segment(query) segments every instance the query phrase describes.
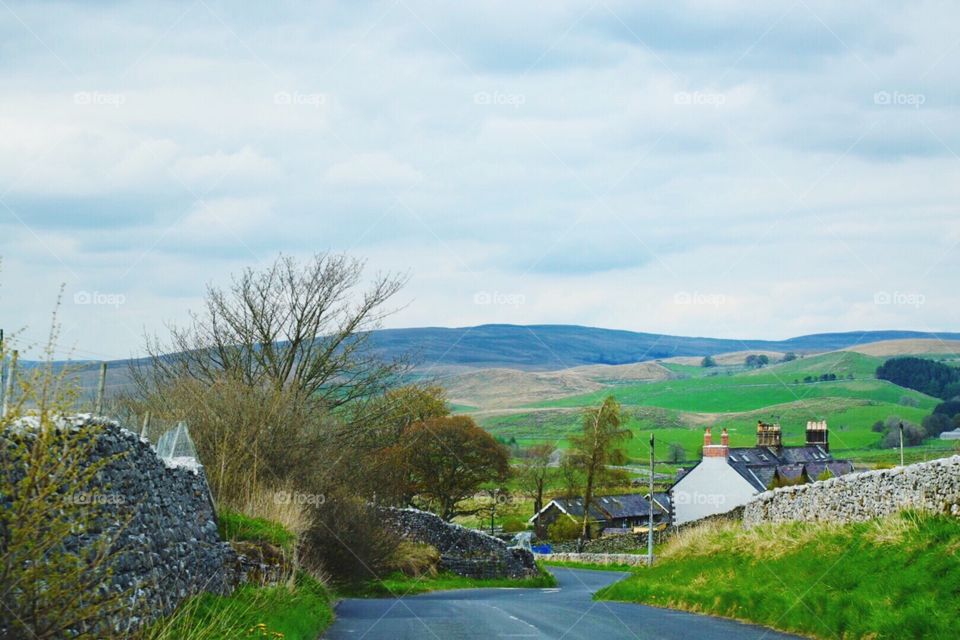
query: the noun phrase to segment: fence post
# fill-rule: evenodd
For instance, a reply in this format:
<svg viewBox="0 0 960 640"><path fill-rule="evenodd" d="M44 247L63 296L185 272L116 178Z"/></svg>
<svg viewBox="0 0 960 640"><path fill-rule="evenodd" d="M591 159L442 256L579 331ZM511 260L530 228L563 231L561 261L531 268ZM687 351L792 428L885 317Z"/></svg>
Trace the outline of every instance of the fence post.
<svg viewBox="0 0 960 640"><path fill-rule="evenodd" d="M94 410L94 415L98 417L102 415L107 369L107 362L101 362L96 400Z"/></svg>
<svg viewBox="0 0 960 640"><path fill-rule="evenodd" d="M2 408L2 416L7 417L9 410L9 405L11 401L13 392L13 384L15 377L18 358L18 351L14 350L12 353L12 358L8 369L7 376L5 381Z"/></svg>
<svg viewBox="0 0 960 640"><path fill-rule="evenodd" d="M151 415L150 411L147 411L145 414L140 435L141 438L147 438L147 435L150 423Z"/></svg>

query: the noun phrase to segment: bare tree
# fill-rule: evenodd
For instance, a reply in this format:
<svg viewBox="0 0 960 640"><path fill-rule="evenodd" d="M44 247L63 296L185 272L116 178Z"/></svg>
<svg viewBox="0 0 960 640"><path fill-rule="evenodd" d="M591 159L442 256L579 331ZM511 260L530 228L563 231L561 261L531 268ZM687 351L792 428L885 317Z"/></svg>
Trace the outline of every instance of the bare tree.
<svg viewBox="0 0 960 640"><path fill-rule="evenodd" d="M516 477L519 485L524 492L533 498L534 502L533 512L536 516L542 510L545 490L547 483L550 478L550 460L554 450L553 446L549 444L539 444L531 447L523 452ZM538 537L543 534L538 517L535 523Z"/></svg>
<svg viewBox="0 0 960 640"><path fill-rule="evenodd" d="M292 257L281 255L264 270L247 269L225 289L208 285L204 311L192 314L188 327L171 326L169 341L147 338L148 359L133 366L132 376L140 391L145 393L178 379L191 378L209 384L223 379L224 373L250 386L270 385L280 389L293 389L331 409L379 392L405 367L401 361L384 361L369 349L369 331L378 328L383 318L393 312L384 306L403 286L407 278L391 274L376 276L366 290L360 291L364 262L344 255L319 254L302 264Z"/></svg>

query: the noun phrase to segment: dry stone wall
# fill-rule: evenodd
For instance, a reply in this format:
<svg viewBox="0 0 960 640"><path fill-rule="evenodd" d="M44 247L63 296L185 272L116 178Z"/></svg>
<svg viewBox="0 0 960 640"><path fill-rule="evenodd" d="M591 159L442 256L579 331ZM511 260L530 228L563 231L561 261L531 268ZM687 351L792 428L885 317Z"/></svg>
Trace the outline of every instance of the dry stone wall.
<svg viewBox="0 0 960 640"><path fill-rule="evenodd" d="M129 605L121 618L101 622L103 635L126 635L146 622L171 613L184 598L203 591L227 594L241 577L244 561L220 538L203 468L195 465L189 468L167 466L156 454L150 443L113 422L82 417L65 420L61 428L77 430L91 429L98 434L88 465L108 457L111 461L99 471L96 481L99 495L96 526L66 542L68 552L82 550L104 535L114 542L114 548L120 552L113 566L112 587L118 593L129 593ZM29 442L33 436L27 423L0 433L0 447L10 446L14 439ZM3 469L12 481L17 483L16 469ZM0 507L8 507L4 497L0 495Z"/></svg>
<svg viewBox="0 0 960 640"><path fill-rule="evenodd" d="M745 527L767 522L810 521L830 521L845 522L862 521L895 513L908 508L960 516L960 456L953 457L889 469L850 474L810 484L786 487L763 493L745 506L743 516Z"/></svg>
<svg viewBox="0 0 960 640"><path fill-rule="evenodd" d="M502 541L490 535L455 524L446 522L435 514L415 509L383 508L382 512L387 523L400 537L410 541L429 544L437 548L441 555L440 568L462 576L474 578L521 578L536 575L538 571L531 551L517 547L510 547Z"/></svg>

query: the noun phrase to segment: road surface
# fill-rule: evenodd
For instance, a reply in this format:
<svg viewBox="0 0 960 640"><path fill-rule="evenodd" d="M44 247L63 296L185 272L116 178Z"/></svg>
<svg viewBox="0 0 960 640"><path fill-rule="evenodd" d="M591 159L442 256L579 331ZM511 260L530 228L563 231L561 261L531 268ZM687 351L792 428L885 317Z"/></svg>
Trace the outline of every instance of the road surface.
<svg viewBox="0 0 960 640"><path fill-rule="evenodd" d="M443 640L512 638L516 639L621 640L783 640L797 637L724 619L632 604L592 601L592 594L598 589L623 577L623 573L552 568L559 581L559 589L479 589L438 592L392 599L349 599L341 602L336 611L337 620L322 638L329 640L390 640L413 639Z"/></svg>

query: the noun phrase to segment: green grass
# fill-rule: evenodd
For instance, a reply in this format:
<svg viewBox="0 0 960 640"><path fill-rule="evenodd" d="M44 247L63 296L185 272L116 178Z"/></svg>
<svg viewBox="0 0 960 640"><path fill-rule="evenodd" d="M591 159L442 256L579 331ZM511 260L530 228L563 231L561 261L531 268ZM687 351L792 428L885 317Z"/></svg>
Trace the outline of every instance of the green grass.
<svg viewBox="0 0 960 640"><path fill-rule="evenodd" d="M799 523L761 526L747 532L736 523L708 525L683 533L668 544L655 567L634 572L630 577L598 592L597 599L635 602L725 616L821 638L956 638L956 620L960 612L960 520L951 517L907 513L873 522L842 525Z"/></svg>
<svg viewBox="0 0 960 640"><path fill-rule="evenodd" d="M541 574L532 578L516 579L505 578L499 579L472 579L448 573L441 573L436 576L411 577L398 572L376 581L371 581L359 586L349 588L345 587L338 591L338 595L346 597L376 598L385 597L400 597L441 590L487 588L548 588L555 587L557 583L554 576L541 567Z"/></svg>
<svg viewBox="0 0 960 640"><path fill-rule="evenodd" d="M255 518L227 509L221 509L218 513L218 526L221 538L225 540L253 542L265 542L282 548L289 551L296 540L296 535L286 529L280 524L260 518Z"/></svg>
<svg viewBox="0 0 960 640"><path fill-rule="evenodd" d="M145 635L145 640L234 640L240 638L283 638L287 640L314 640L333 620L331 597L323 585L305 573L300 573L293 589L285 586L259 587L248 585L240 587L231 596L219 596L207 593L191 598L181 605L174 615L155 624ZM259 630L256 625L264 625Z"/></svg>

